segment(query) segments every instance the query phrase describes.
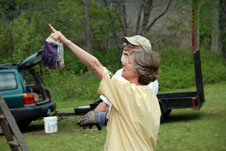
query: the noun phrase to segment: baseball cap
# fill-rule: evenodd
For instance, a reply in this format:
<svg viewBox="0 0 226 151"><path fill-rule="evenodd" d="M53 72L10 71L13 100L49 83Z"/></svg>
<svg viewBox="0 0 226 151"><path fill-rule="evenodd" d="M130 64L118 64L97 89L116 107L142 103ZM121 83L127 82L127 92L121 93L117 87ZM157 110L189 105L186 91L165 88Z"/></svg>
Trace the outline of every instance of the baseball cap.
<svg viewBox="0 0 226 151"><path fill-rule="evenodd" d="M120 40L123 42L129 42L130 44L138 46L138 45L142 47L142 48L150 53L152 51L152 47L150 41L146 38L142 36L138 35L137 35L130 37L126 37L124 36L120 37Z"/></svg>

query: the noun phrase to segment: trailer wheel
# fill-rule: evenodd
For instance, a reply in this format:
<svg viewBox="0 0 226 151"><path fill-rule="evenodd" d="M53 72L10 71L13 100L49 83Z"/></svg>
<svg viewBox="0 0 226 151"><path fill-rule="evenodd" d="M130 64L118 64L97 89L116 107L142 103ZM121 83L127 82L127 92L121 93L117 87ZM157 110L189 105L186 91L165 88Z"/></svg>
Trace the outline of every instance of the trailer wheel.
<svg viewBox="0 0 226 151"><path fill-rule="evenodd" d="M161 106L161 112L160 123L164 123L163 122L165 118L165 113L164 115L163 111Z"/></svg>
<svg viewBox="0 0 226 151"><path fill-rule="evenodd" d="M161 114L160 121L160 123L163 123L164 119L164 114Z"/></svg>
<svg viewBox="0 0 226 151"><path fill-rule="evenodd" d="M168 117L170 114L172 110L171 109L167 109L167 110L164 114L165 117Z"/></svg>
<svg viewBox="0 0 226 151"><path fill-rule="evenodd" d="M164 114L166 112L166 108L165 107L161 101L160 99L159 102L161 113L160 122L161 124L164 120L165 119Z"/></svg>

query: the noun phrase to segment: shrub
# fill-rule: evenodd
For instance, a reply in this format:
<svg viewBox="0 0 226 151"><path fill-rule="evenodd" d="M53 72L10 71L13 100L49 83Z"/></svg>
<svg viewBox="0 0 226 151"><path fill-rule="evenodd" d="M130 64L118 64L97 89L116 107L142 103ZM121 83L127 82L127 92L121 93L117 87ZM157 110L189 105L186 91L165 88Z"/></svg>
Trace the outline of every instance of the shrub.
<svg viewBox="0 0 226 151"><path fill-rule="evenodd" d="M160 73L159 84L160 91L166 91L174 89L190 87L191 86L195 86L195 74L194 70L193 53L190 51L175 50L171 49L169 50L164 50L160 51L161 57ZM201 50L200 55L201 53L201 63L203 79L204 84L213 83L215 83L221 81L226 81L226 64L220 54L220 52L209 52L205 50Z"/></svg>
<svg viewBox="0 0 226 151"><path fill-rule="evenodd" d="M215 52L205 51L202 53L201 54L202 67L202 71L204 82L205 84L210 83L216 83L222 81L226 81L226 63L223 58L221 52Z"/></svg>
<svg viewBox="0 0 226 151"><path fill-rule="evenodd" d="M193 58L192 53L187 51L173 50L162 50L161 52L160 50L161 57L160 72L160 76L158 81L159 83L159 90L162 91L166 91L171 89L184 88L195 84L194 77L194 71Z"/></svg>

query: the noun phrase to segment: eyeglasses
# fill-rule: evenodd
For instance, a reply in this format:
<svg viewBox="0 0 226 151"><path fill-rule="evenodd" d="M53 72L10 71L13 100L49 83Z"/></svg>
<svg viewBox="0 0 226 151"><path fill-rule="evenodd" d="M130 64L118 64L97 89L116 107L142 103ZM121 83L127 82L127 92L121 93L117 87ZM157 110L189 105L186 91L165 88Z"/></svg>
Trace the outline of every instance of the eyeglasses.
<svg viewBox="0 0 226 151"><path fill-rule="evenodd" d="M135 49L133 48L137 47L129 43L123 43L123 47L127 47L126 46L130 49Z"/></svg>

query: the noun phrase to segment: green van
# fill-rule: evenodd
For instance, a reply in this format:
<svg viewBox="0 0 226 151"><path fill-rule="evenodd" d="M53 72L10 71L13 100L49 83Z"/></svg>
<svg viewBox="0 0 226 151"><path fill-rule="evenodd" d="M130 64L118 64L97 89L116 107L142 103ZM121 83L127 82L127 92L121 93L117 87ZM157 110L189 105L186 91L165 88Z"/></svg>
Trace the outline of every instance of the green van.
<svg viewBox="0 0 226 151"><path fill-rule="evenodd" d="M24 60L17 64L0 64L0 93L4 99L20 128L24 128L30 124L34 120L47 116L56 110L56 104L51 100L51 96L49 91L44 85L38 73L33 67L41 62L42 49L36 53Z"/></svg>

